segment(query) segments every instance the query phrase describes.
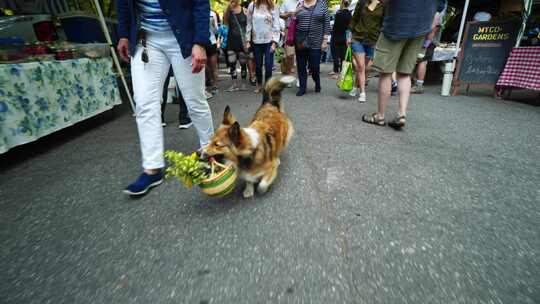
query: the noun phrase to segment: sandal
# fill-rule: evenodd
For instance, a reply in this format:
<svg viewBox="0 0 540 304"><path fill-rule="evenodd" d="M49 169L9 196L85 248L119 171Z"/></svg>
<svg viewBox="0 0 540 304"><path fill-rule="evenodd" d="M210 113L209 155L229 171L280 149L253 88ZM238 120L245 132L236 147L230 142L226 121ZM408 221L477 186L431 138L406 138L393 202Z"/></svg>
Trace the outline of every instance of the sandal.
<svg viewBox="0 0 540 304"><path fill-rule="evenodd" d="M392 121L390 121L388 125L393 128L397 130L400 130L405 126L406 122L406 118L405 116L401 116L397 115Z"/></svg>
<svg viewBox="0 0 540 304"><path fill-rule="evenodd" d="M386 124L384 118L379 118L377 113L374 113L370 115L364 114L362 117L362 121L367 123L372 124L379 126L385 126Z"/></svg>

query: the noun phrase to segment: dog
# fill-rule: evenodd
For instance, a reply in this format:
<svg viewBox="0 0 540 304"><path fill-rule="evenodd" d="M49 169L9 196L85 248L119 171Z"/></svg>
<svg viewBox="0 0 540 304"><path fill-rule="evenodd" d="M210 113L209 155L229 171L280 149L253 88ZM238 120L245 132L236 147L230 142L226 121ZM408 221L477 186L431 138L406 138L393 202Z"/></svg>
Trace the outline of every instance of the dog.
<svg viewBox="0 0 540 304"><path fill-rule="evenodd" d="M293 125L283 108L283 104L281 100L281 92L289 84L295 81L295 76L283 76L281 77L274 77L267 81L263 91L263 99L262 104L257 111L248 127L242 128L227 105L225 109L222 122L213 136L210 143L203 151L204 156L213 157L228 164L232 163L237 168L239 175L247 183L243 194L244 199L254 197L254 186L258 182L257 191L263 195L273 183L277 175L280 162L280 155L287 146L293 135L294 131Z"/></svg>

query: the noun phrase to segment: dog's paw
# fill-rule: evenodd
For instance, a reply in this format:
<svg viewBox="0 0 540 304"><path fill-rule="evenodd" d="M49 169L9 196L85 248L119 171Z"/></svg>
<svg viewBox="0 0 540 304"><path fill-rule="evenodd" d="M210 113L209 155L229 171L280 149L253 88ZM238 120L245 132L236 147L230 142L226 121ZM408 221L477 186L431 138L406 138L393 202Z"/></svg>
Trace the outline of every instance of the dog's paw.
<svg viewBox="0 0 540 304"><path fill-rule="evenodd" d="M252 198L254 195L254 187L252 186L246 186L246 187L243 192L243 196L245 199Z"/></svg>
<svg viewBox="0 0 540 304"><path fill-rule="evenodd" d="M254 190L252 189L245 189L243 192L243 197L246 199L252 198L254 195Z"/></svg>
<svg viewBox="0 0 540 304"><path fill-rule="evenodd" d="M257 190L259 194L263 194L267 192L269 188L270 185L266 183L263 181L261 181L258 186L257 189Z"/></svg>

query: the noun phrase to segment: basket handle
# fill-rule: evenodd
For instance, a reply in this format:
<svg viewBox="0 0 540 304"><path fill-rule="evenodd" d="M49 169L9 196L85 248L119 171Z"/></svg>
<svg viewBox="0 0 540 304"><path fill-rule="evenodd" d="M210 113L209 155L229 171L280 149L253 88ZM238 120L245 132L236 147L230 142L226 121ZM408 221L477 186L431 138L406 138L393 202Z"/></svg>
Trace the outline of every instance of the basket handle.
<svg viewBox="0 0 540 304"><path fill-rule="evenodd" d="M215 158L211 157L212 158L209 158L211 166L211 176L214 175L216 166L220 167L224 169L225 169L228 167L216 161Z"/></svg>

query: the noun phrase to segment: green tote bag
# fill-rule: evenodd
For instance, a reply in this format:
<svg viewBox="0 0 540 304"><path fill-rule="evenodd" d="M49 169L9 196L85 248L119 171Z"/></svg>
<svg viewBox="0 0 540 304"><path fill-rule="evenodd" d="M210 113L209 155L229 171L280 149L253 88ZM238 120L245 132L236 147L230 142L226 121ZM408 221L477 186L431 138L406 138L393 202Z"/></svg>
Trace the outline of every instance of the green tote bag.
<svg viewBox="0 0 540 304"><path fill-rule="evenodd" d="M352 58L352 51L350 45L347 49L345 58L343 62L342 63L342 69L337 81L337 86L343 91L348 92L352 90L354 81L353 81Z"/></svg>

